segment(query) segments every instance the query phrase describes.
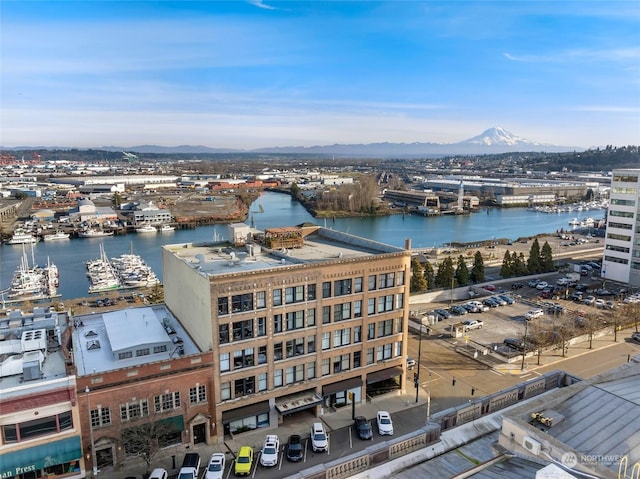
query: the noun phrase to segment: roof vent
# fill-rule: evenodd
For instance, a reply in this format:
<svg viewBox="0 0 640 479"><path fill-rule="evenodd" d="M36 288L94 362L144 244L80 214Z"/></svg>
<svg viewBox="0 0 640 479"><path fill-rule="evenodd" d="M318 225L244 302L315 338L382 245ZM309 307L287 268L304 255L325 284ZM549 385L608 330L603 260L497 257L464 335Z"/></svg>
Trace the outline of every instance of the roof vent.
<svg viewBox="0 0 640 479"><path fill-rule="evenodd" d="M93 337L98 336L97 332L93 330L89 330L83 335L86 337Z"/></svg>
<svg viewBox="0 0 640 479"><path fill-rule="evenodd" d="M97 350L101 348L99 340L92 340L87 342L87 350Z"/></svg>

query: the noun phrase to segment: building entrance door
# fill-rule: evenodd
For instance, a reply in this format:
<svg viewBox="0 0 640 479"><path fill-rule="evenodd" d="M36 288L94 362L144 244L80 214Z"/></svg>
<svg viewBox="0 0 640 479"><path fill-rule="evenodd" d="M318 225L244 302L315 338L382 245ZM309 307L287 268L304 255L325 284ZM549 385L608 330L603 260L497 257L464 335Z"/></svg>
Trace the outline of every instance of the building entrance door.
<svg viewBox="0 0 640 479"><path fill-rule="evenodd" d="M193 425L193 434L194 446L195 444L204 443L206 440L206 423L201 423L203 424L199 424Z"/></svg>

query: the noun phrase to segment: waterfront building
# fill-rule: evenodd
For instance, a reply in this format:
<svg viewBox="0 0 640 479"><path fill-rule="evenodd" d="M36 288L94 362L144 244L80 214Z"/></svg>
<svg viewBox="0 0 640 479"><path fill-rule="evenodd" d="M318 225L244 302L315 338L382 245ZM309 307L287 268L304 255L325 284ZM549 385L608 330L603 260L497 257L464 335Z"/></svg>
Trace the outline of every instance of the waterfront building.
<svg viewBox="0 0 640 479"><path fill-rule="evenodd" d="M158 440L157 447L188 447L201 443L208 443L216 433L209 402L213 397L214 386L211 377L213 355L211 351L201 351L176 319L163 304L121 309L75 316L69 329L71 365L68 372L77 376L77 392L82 428L83 451L96 451L87 460L91 462L88 467L104 468L119 467L129 458L138 455L152 441Z"/></svg>
<svg viewBox="0 0 640 479"><path fill-rule="evenodd" d="M154 225L159 225L169 223L172 221L172 216L171 211L165 208L159 208L151 201L147 202L131 203L124 205L122 210L122 214L132 217L133 224L137 225L141 224Z"/></svg>
<svg viewBox="0 0 640 479"><path fill-rule="evenodd" d="M238 242L239 225L234 225L228 235L233 241L203 244L176 244L163 246L164 295L167 307L179 319L200 350L213 352L211 409L218 437L260 427L273 428L286 421L294 421L298 412L305 411L319 416L330 409L364 401L378 394L404 390L411 247L399 248L313 225L267 229L263 232L246 227L246 238Z"/></svg>
<svg viewBox="0 0 640 479"><path fill-rule="evenodd" d="M605 241L605 248L601 274L604 280L611 279L636 287L640 286L640 169L618 169L613 171L611 184L610 203L607 218Z"/></svg>
<svg viewBox="0 0 640 479"><path fill-rule="evenodd" d="M0 317L0 423L2 430L0 437L0 478L48 477L83 478L86 470L81 438L81 420L78 399L76 377L66 373L65 358L60 347L62 340L61 332L66 326L68 317L66 313L59 313L43 308L35 308L33 313L25 314L19 310L14 310Z"/></svg>

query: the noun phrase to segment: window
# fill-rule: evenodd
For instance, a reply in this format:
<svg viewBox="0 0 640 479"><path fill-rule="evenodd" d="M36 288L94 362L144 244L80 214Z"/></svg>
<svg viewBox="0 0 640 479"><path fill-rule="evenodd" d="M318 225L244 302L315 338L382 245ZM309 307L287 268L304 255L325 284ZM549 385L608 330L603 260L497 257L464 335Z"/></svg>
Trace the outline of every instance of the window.
<svg viewBox="0 0 640 479"><path fill-rule="evenodd" d="M225 372L230 371L230 353L222 353L219 355L220 361L220 370L221 372Z"/></svg>
<svg viewBox="0 0 640 479"><path fill-rule="evenodd" d="M299 286L289 287L285 288L285 302L288 304L302 302L305 300L304 295L304 286L300 285Z"/></svg>
<svg viewBox="0 0 640 479"><path fill-rule="evenodd" d="M218 300L218 315L224 315L229 314L229 301L228 297L219 297Z"/></svg>
<svg viewBox="0 0 640 479"><path fill-rule="evenodd" d="M376 360L378 361L386 359L390 359L392 356L392 343L388 343L383 345L377 346L376 351Z"/></svg>
<svg viewBox="0 0 640 479"><path fill-rule="evenodd" d="M263 391L267 390L268 387L267 382L268 377L267 373L263 373L258 375L258 391Z"/></svg>
<svg viewBox="0 0 640 479"><path fill-rule="evenodd" d="M331 322L331 306L323 306L322 309L322 322L323 324L327 324Z"/></svg>
<svg viewBox="0 0 640 479"><path fill-rule="evenodd" d="M300 329L304 328L304 313L303 309L298 311L290 312L286 313L287 331L293 330Z"/></svg>
<svg viewBox="0 0 640 479"><path fill-rule="evenodd" d="M73 428L71 411L67 411L54 415L25 421L20 423L8 424L2 426L3 439L5 443L11 443L20 442L42 436L54 434ZM94 411L92 411L92 424L93 422L93 415Z"/></svg>
<svg viewBox="0 0 640 479"><path fill-rule="evenodd" d="M261 318L257 318L257 337L266 336L267 333L266 328L266 317L259 317Z"/></svg>
<svg viewBox="0 0 640 479"><path fill-rule="evenodd" d="M374 315L375 313L375 298L368 298L368 315Z"/></svg>
<svg viewBox="0 0 640 479"><path fill-rule="evenodd" d="M343 303L334 305L334 322L350 319L351 317L351 303Z"/></svg>
<svg viewBox="0 0 640 479"><path fill-rule="evenodd" d="M362 340L362 327L360 326L355 326L354 329L354 335L353 342L356 343L360 343Z"/></svg>
<svg viewBox="0 0 640 479"><path fill-rule="evenodd" d="M138 357L145 356L150 354L150 350L151 349L147 348L136 349L136 357Z"/></svg>
<svg viewBox="0 0 640 479"><path fill-rule="evenodd" d="M258 291L260 292L256 292L256 307L257 309L261 309L266 308L266 291Z"/></svg>
<svg viewBox="0 0 640 479"><path fill-rule="evenodd" d="M382 296L378 298L378 313L380 313L393 310L393 305L394 295L385 295L387 296Z"/></svg>
<svg viewBox="0 0 640 479"><path fill-rule="evenodd" d="M352 281L349 277L349 279L339 280L334 281L334 296L341 296L351 294L352 290Z"/></svg>
<svg viewBox="0 0 640 479"><path fill-rule="evenodd" d="M402 342L400 341L394 343L395 345L395 349L394 356L401 356L402 354Z"/></svg>
<svg viewBox="0 0 640 479"><path fill-rule="evenodd" d="M273 347L274 349L274 359L275 361L282 360L283 358L283 345L280 341L279 343L275 343Z"/></svg>
<svg viewBox="0 0 640 479"><path fill-rule="evenodd" d="M252 376L250 377L238 379L234 381L234 388L235 398L245 396L249 394L253 394L255 390L255 378Z"/></svg>
<svg viewBox="0 0 640 479"><path fill-rule="evenodd" d="M396 333L402 333L403 331L403 319L402 317L398 317L397 319L396 317Z"/></svg>
<svg viewBox="0 0 640 479"><path fill-rule="evenodd" d="M629 242L631 241L631 236L622 235L613 233L607 233L607 238L612 239Z"/></svg>
<svg viewBox="0 0 640 479"><path fill-rule="evenodd" d="M118 358L119 360L128 359L133 357L133 355L132 351L127 351L119 353L118 354Z"/></svg>
<svg viewBox="0 0 640 479"><path fill-rule="evenodd" d="M616 217L633 218L635 213L631 212L626 212L613 210L609 210L608 214L610 218L611 217Z"/></svg>
<svg viewBox="0 0 640 479"><path fill-rule="evenodd" d="M608 226L610 227L628 230L632 230L633 229L633 225L632 224L613 222L614 221L609 221Z"/></svg>
<svg viewBox="0 0 640 479"><path fill-rule="evenodd" d="M335 330L333 336L333 348L343 346L350 344L350 339L351 329L349 328L339 330Z"/></svg>
<svg viewBox="0 0 640 479"><path fill-rule="evenodd" d="M315 308L311 308L307 310L306 314L307 318L306 317L307 323L307 327L312 327L316 325L316 312Z"/></svg>
<svg viewBox="0 0 640 479"><path fill-rule="evenodd" d="M398 272L396 276L396 284L397 286L401 286L405 284L404 279L404 272L402 271L400 272Z"/></svg>
<svg viewBox="0 0 640 479"><path fill-rule="evenodd" d="M143 400L137 401L129 403L121 404L120 408L121 416L121 421L126 421L135 419L149 415L148 401L145 399Z"/></svg>
<svg viewBox="0 0 640 479"><path fill-rule="evenodd" d="M287 357L291 357L300 355L304 355L304 345L305 341L304 337L297 338L287 341L286 346L287 353Z"/></svg>
<svg viewBox="0 0 640 479"><path fill-rule="evenodd" d="M234 351L234 370L252 366L255 364L254 352L254 348L247 348L247 349L236 351Z"/></svg>
<svg viewBox="0 0 640 479"><path fill-rule="evenodd" d="M273 306L280 306L283 304L282 299L282 289L274 289L272 294L273 300Z"/></svg>
<svg viewBox="0 0 640 479"><path fill-rule="evenodd" d="M283 327L282 314L277 314L273 316L273 332L276 333L280 333L283 331Z"/></svg>
<svg viewBox="0 0 640 479"><path fill-rule="evenodd" d="M610 203L611 205L630 206L632 207L636 205L634 200L624 199L610 199Z"/></svg>
<svg viewBox="0 0 640 479"><path fill-rule="evenodd" d="M322 287L322 297L325 298L330 298L331 296L331 282L323 282Z"/></svg>
<svg viewBox="0 0 640 479"><path fill-rule="evenodd" d="M373 364L374 362L374 348L367 348L367 364Z"/></svg>
<svg viewBox="0 0 640 479"><path fill-rule="evenodd" d="M316 339L315 336L309 336L307 339L307 352L310 353L314 353L316 349L315 344Z"/></svg>
<svg viewBox="0 0 640 479"><path fill-rule="evenodd" d="M221 400L227 400L231 399L231 384L230 382L226 382L221 384L220 388L221 396Z"/></svg>
<svg viewBox="0 0 640 479"><path fill-rule="evenodd" d="M321 366L322 376L326 376L330 374L330 358L323 358Z"/></svg>
<svg viewBox="0 0 640 479"><path fill-rule="evenodd" d="M378 338L388 336L393 334L393 321L394 320L391 319L387 320L378 322Z"/></svg>
<svg viewBox="0 0 640 479"><path fill-rule="evenodd" d="M225 344L229 343L229 325L227 324L220 324L219 327L219 340L220 344Z"/></svg>
<svg viewBox="0 0 640 479"><path fill-rule="evenodd" d="M399 310L404 308L404 293L399 293L397 294L396 295L396 304L395 309Z"/></svg>
<svg viewBox="0 0 640 479"><path fill-rule="evenodd" d="M106 426L111 424L111 415L109 407L100 407L91 411L91 428L97 428L102 426Z"/></svg>
<svg viewBox="0 0 640 479"><path fill-rule="evenodd" d="M276 369L274 372L274 387L281 387L283 384L283 370L281 369Z"/></svg>
<svg viewBox="0 0 640 479"><path fill-rule="evenodd" d="M361 293L363 290L363 277L356 277L354 280L354 292L357 293Z"/></svg>
<svg viewBox="0 0 640 479"><path fill-rule="evenodd" d="M194 405L195 404L203 403L207 401L206 390L206 385L198 385L189 389L189 394L190 404Z"/></svg>
<svg viewBox="0 0 640 479"><path fill-rule="evenodd" d="M258 347L258 364L266 364L267 362L267 345L263 345Z"/></svg>
<svg viewBox="0 0 640 479"><path fill-rule="evenodd" d="M253 319L248 320L240 321L233 323L233 335L234 341L237 341L246 339L253 338L254 334L254 330Z"/></svg>
<svg viewBox="0 0 640 479"><path fill-rule="evenodd" d="M354 306L354 318L358 318L362 317L362 300L357 300L353 302Z"/></svg>
<svg viewBox="0 0 640 479"><path fill-rule="evenodd" d="M316 376L315 369L316 371L316 363L314 362L309 362L311 363L307 363L307 379L314 379Z"/></svg>
<svg viewBox="0 0 640 479"><path fill-rule="evenodd" d="M624 253L628 253L630 252L630 248L626 247L623 247L609 244L605 246L607 250L619 252Z"/></svg>
<svg viewBox="0 0 640 479"><path fill-rule="evenodd" d="M383 274L379 275L378 280L378 289L382 289L389 288L395 286L395 273L391 273Z"/></svg>
<svg viewBox="0 0 640 479"><path fill-rule="evenodd" d="M300 364L295 366L286 368L285 375L285 384L291 384L297 382L304 381L304 364Z"/></svg>
<svg viewBox="0 0 640 479"><path fill-rule="evenodd" d="M621 175L617 174L613 176L613 182L624 182L637 183L638 181L638 176L630 175Z"/></svg>
<svg viewBox="0 0 640 479"><path fill-rule="evenodd" d="M374 275L370 275L368 278L368 290L371 291L375 290L376 288L376 276Z"/></svg>
<svg viewBox="0 0 640 479"><path fill-rule="evenodd" d="M361 367L361 351L354 351L353 356L353 366L354 368L358 368Z"/></svg>
<svg viewBox="0 0 640 479"><path fill-rule="evenodd" d="M155 412L157 413L174 409L177 409L181 407L180 400L180 392L169 393L160 395L154 397L154 402Z"/></svg>
<svg viewBox="0 0 640 479"><path fill-rule="evenodd" d="M371 323L367 325L368 329L367 338L369 340L375 339L375 323Z"/></svg>
<svg viewBox="0 0 640 479"><path fill-rule="evenodd" d="M323 332L322 335L322 350L325 350L330 349L330 337L331 333L329 332Z"/></svg>
<svg viewBox="0 0 640 479"><path fill-rule="evenodd" d="M154 351L154 354L165 352L167 351L167 346L165 345L160 345L158 346L154 346L153 353Z"/></svg>
<svg viewBox="0 0 640 479"><path fill-rule="evenodd" d="M307 300L312 301L312 300L316 300L316 284L309 284L307 287Z"/></svg>
<svg viewBox="0 0 640 479"><path fill-rule="evenodd" d="M344 354L333 358L333 364L334 374L338 373L342 371L350 370L349 364L350 356L349 354Z"/></svg>
<svg viewBox="0 0 640 479"><path fill-rule="evenodd" d="M233 314L234 313L246 311L249 311L253 309L253 293L244 293L246 294L234 295L232 297L231 306Z"/></svg>

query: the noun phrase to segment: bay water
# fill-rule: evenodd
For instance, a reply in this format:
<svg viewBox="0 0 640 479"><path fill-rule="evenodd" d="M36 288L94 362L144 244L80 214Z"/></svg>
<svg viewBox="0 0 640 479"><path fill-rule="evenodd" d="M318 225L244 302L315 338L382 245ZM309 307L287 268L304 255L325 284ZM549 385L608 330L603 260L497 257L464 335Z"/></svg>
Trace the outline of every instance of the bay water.
<svg viewBox="0 0 640 479"><path fill-rule="evenodd" d="M604 210L552 214L529 211L525 208L485 208L470 215L427 217L415 214L399 214L382 217L319 219L312 217L303 206L286 194L265 191L252 205L246 222L260 230L272 227L292 226L307 222L403 248L408 237L413 248L429 248L443 246L451 242L470 243L502 238L513 240L542 233L552 233L561 229L570 230L569 221L575 217L582 219L590 216L598 219L604 217ZM145 234L133 234L91 239L74 238L67 241L40 242L32 246L24 245L29 263L46 264L48 260L57 265L60 277L59 291L61 301L89 296L85 262L100 257L100 243L109 258L132 252L141 256L162 281L161 246L167 244L210 241L226 237L226 225L207 225L195 229L177 230L171 233ZM5 245L0 246L0 291L7 289L23 254L23 245Z"/></svg>

